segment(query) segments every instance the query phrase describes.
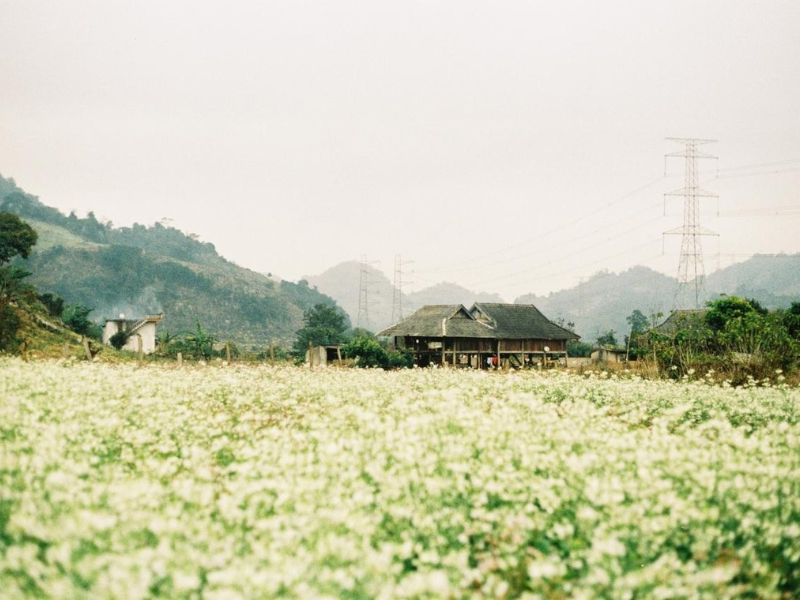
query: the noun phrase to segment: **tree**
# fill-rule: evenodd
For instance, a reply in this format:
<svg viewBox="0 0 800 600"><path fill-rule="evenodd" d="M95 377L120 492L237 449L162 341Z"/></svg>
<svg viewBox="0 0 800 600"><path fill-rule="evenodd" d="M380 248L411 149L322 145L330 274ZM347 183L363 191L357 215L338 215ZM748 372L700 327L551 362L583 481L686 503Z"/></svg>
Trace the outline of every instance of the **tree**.
<svg viewBox="0 0 800 600"><path fill-rule="evenodd" d="M706 324L714 331L718 332L723 331L729 321L745 317L758 315L759 311L752 305L750 301L734 296L725 296L708 303L709 309L705 316Z"/></svg>
<svg viewBox="0 0 800 600"><path fill-rule="evenodd" d="M601 347L617 347L617 340L615 336L616 332L613 330L609 330L598 337L596 341L597 345Z"/></svg>
<svg viewBox="0 0 800 600"><path fill-rule="evenodd" d="M640 310L636 309L626 319L627 323L631 326L631 336L633 337L637 334L641 334L646 332L650 324L648 319Z"/></svg>
<svg viewBox="0 0 800 600"><path fill-rule="evenodd" d="M202 360L208 360L212 357L215 338L207 332L203 331L199 322L200 321L196 321L196 327L195 332L188 333L185 338L195 358Z"/></svg>
<svg viewBox="0 0 800 600"><path fill-rule="evenodd" d="M640 337L645 334L650 326L650 323L646 316L639 310L635 309L630 316L625 319L630 326L630 334L625 336L625 342L627 349L627 359L638 359L640 354Z"/></svg>
<svg viewBox="0 0 800 600"><path fill-rule="evenodd" d="M25 222L16 215L8 212L0 212L0 263L7 263L14 257L18 255L23 258L27 259L38 238L37 232Z"/></svg>
<svg viewBox="0 0 800 600"><path fill-rule="evenodd" d="M309 343L316 346L321 345L332 345L344 343L347 338L346 333L349 328L349 323L345 314L335 305L331 306L323 303L318 303L304 313L304 327L297 331L297 337L293 348L297 354L302 356L308 348Z"/></svg>
<svg viewBox="0 0 800 600"><path fill-rule="evenodd" d="M366 337L357 337L346 344L342 349L342 355L346 358L353 358L357 366L366 368L375 367L385 368L389 366L389 357L386 351L377 340Z"/></svg>
<svg viewBox="0 0 800 600"><path fill-rule="evenodd" d="M0 212L0 350L12 349L18 342L16 336L20 326L21 322L14 304L27 296L33 297L35 292L33 287L24 281L31 273L17 265L4 264L17 256L27 259L38 237L36 231L14 214L7 212Z"/></svg>
<svg viewBox="0 0 800 600"><path fill-rule="evenodd" d="M74 304L66 305L63 310L62 317L64 324L77 333L89 337L97 339L101 338L102 332L100 326L92 322L87 316L94 310L82 304Z"/></svg>

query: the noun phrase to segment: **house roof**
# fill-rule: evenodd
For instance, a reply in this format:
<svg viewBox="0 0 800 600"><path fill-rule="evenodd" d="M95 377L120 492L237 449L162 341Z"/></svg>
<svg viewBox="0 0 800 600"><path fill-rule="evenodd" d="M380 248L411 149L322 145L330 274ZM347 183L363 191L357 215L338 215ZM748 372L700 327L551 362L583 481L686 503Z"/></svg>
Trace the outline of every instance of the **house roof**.
<svg viewBox="0 0 800 600"><path fill-rule="evenodd" d="M704 309L685 310L680 309L678 310L673 310L667 319L655 328L659 333L666 335L672 336L682 329L690 329L702 323L708 310Z"/></svg>
<svg viewBox="0 0 800 600"><path fill-rule="evenodd" d="M556 340L579 339L579 336L551 322L533 305L489 303L476 303L469 311L462 305L428 305L421 308L405 320L378 333L379 336L459 337L467 338L510 339L533 339Z"/></svg>
<svg viewBox="0 0 800 600"><path fill-rule="evenodd" d="M496 337L502 339L532 339L559 340L580 339L577 334L557 325L546 318L533 304L475 303L470 311L478 320L486 322L494 328Z"/></svg>
<svg viewBox="0 0 800 600"><path fill-rule="evenodd" d="M489 325L477 321L474 317L463 305L456 304L452 305L425 305L403 321L379 332L377 336L405 336L438 337L485 338L495 338L495 333Z"/></svg>

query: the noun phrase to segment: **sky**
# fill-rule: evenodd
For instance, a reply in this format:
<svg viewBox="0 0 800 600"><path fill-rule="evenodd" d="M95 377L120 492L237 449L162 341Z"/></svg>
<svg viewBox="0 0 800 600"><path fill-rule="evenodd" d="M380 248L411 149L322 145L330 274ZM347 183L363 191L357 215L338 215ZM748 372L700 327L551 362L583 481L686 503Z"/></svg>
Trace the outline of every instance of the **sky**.
<svg viewBox="0 0 800 600"><path fill-rule="evenodd" d="M0 0L0 172L49 205L83 215L90 211L120 227L170 219L173 226L213 243L222 255L241 266L293 280L363 256L393 279L396 255L401 255L407 292L445 280L512 299L527 293L545 294L572 286L603 269L618 272L639 264L676 276L682 236L662 234L683 226L683 198L663 195L684 186L684 158L664 156L685 149L667 137L717 139L701 148L719 158L698 160L702 187L720 196L701 201L701 226L717 234L702 237L706 274L756 253L800 253L800 3L793 0L503 2L343 0L333 1L77 1Z"/></svg>

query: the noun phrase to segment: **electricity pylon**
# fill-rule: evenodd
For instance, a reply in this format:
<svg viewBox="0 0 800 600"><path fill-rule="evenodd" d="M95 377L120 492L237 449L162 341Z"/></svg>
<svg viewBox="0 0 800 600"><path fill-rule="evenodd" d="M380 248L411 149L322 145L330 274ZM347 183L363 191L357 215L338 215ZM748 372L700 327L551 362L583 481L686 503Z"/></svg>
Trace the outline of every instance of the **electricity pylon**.
<svg viewBox="0 0 800 600"><path fill-rule="evenodd" d="M370 266L377 261L368 261L366 255L362 255L360 262L359 300L359 308L357 322L357 327L366 329L370 329L370 322L369 309L370 301L369 297L370 287L372 283L369 270Z"/></svg>
<svg viewBox="0 0 800 600"><path fill-rule="evenodd" d="M392 324L400 322L404 319L402 304L402 286L411 282L404 282L403 277L406 273L402 271L403 263L401 255L397 254L395 257L394 282L393 289L393 303L391 320Z"/></svg>
<svg viewBox="0 0 800 600"><path fill-rule="evenodd" d="M677 286L673 304L675 309L686 308L699 308L705 287L705 278L701 237L717 234L700 226L700 218L699 197L715 198L718 196L699 187L697 162L698 158L718 158L714 155L698 150L698 146L717 141L712 140L689 138L667 138L667 140L685 145L684 150L665 155L665 171L667 157L685 157L685 182L683 187L668 193L664 196L682 196L684 200L684 219L682 227L665 232L665 235L682 235L681 250L678 268Z"/></svg>

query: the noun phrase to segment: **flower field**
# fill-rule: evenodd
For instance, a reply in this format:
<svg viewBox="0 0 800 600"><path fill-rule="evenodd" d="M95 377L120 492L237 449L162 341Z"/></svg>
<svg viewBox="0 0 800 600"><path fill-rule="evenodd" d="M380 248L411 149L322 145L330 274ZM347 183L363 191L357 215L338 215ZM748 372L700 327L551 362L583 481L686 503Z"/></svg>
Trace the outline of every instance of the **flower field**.
<svg viewBox="0 0 800 600"><path fill-rule="evenodd" d="M380 371L241 366L170 367L0 360L0 588L3 597L108 598L412 597L639 598L796 598L800 590L800 390L779 384L733 388L696 382L671 383L561 374L467 372L451 370Z"/></svg>

